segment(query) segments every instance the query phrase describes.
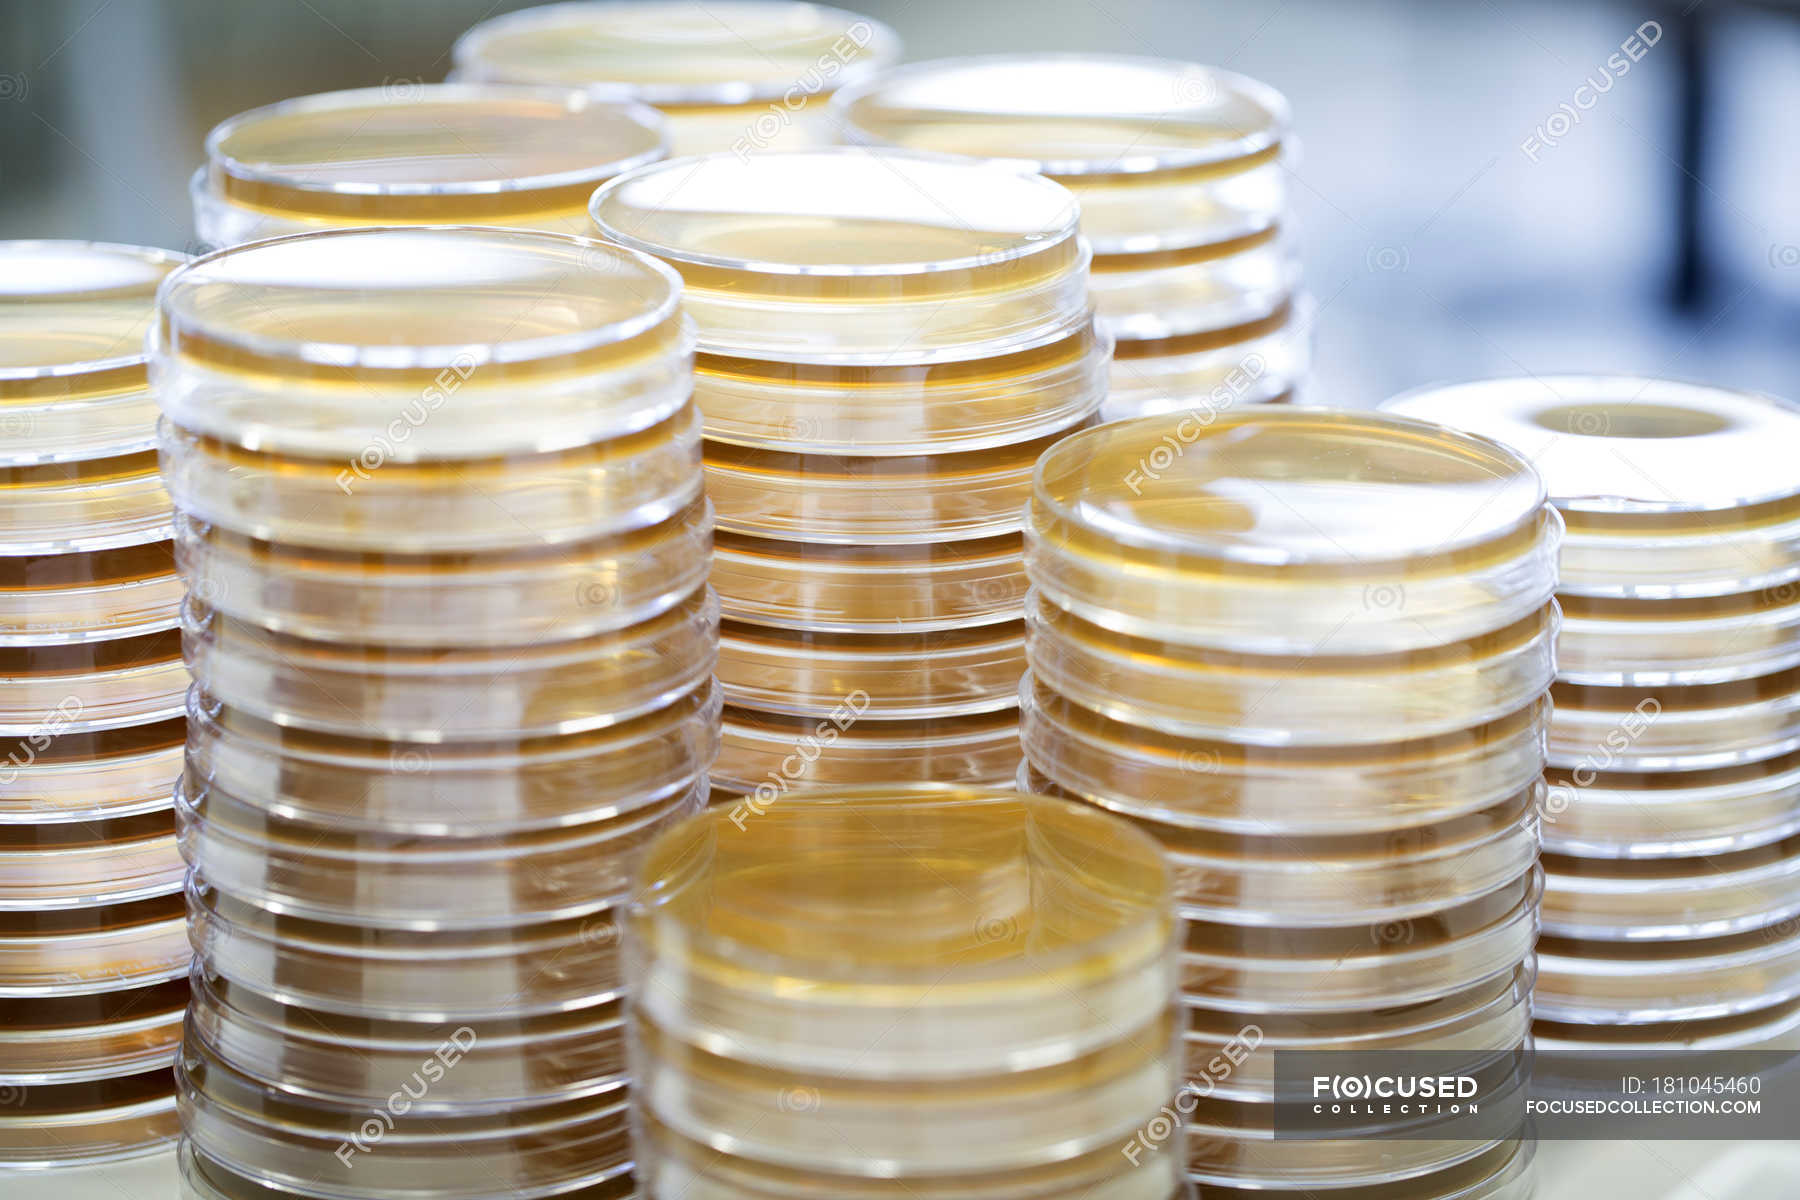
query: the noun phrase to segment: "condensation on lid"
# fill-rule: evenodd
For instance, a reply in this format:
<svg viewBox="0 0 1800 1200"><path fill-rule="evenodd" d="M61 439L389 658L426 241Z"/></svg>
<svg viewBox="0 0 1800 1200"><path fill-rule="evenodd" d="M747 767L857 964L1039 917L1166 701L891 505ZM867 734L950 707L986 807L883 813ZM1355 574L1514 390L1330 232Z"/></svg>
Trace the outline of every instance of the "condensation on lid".
<svg viewBox="0 0 1800 1200"><path fill-rule="evenodd" d="M853 139L920 150L1008 160L1049 175L1064 177L1123 175L1228 163L1262 154L1278 146L1288 131L1288 103L1271 88L1228 71L1158 58L1070 53L965 57L910 65L841 90L833 105Z"/></svg>
<svg viewBox="0 0 1800 1200"><path fill-rule="evenodd" d="M26 386L45 379L141 366L144 360L144 335L152 321L156 288L186 257L175 252L106 243L67 241L0 241L0 398L15 390L41 390Z"/></svg>
<svg viewBox="0 0 1800 1200"><path fill-rule="evenodd" d="M1553 502L1567 512L1638 515L1713 512L1800 497L1800 408L1767 396L1678 382L1626 377L1553 376L1482 381L1407 392L1382 406L1402 415L1442 422L1511 445L1541 472Z"/></svg>
<svg viewBox="0 0 1800 1200"><path fill-rule="evenodd" d="M1529 466L1499 445L1423 422L1375 414L1261 407L1202 420L1190 412L1134 419L1080 432L1055 445L1038 463L1034 494L1045 513L1094 534L1153 551L1271 566L1376 564L1490 544L1534 527L1544 503L1543 486Z"/></svg>
<svg viewBox="0 0 1800 1200"><path fill-rule="evenodd" d="M899 59L899 37L885 25L850 12L818 5L775 0L659 0L653 3L564 3L531 8L481 23L459 37L453 51L457 77L502 82L611 87L619 93L657 105L728 105L779 99L792 90L810 97Z"/></svg>

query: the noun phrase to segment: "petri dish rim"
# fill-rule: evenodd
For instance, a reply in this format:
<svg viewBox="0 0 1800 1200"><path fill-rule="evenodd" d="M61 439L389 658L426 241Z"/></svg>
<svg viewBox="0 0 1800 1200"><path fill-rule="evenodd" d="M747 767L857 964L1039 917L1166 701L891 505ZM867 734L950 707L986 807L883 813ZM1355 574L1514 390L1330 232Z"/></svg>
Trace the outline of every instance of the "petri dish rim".
<svg viewBox="0 0 1800 1200"><path fill-rule="evenodd" d="M170 268L151 291L160 300L162 284L166 283L168 276L194 260L181 252L124 243L73 239L0 239L0 250L46 250L96 252L137 259L148 268L168 264ZM34 367L0 367L0 385L33 382L139 367L146 364L148 356L141 343L133 353L77 362L48 364ZM75 299L83 293L46 293L45 295ZM153 305L146 304L146 318L153 318Z"/></svg>

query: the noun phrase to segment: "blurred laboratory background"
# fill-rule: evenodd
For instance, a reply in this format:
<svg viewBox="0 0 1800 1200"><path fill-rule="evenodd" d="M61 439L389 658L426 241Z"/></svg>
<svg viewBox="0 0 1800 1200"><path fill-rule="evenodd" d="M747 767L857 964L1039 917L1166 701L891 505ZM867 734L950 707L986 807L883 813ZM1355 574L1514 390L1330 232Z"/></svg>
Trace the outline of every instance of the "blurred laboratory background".
<svg viewBox="0 0 1800 1200"><path fill-rule="evenodd" d="M911 60L968 53L1065 49L1157 55L1224 66L1274 84L1292 100L1300 146L1290 174L1311 289L1319 302L1311 401L1365 407L1398 390L1436 380L1528 372L1617 371L1698 379L1800 396L1800 3L1685 0L1676 4L1539 0L849 0L901 32ZM518 3L473 0L0 0L0 237L81 237L187 248L194 244L185 185L213 123L252 106L310 92L443 78L459 32Z"/></svg>

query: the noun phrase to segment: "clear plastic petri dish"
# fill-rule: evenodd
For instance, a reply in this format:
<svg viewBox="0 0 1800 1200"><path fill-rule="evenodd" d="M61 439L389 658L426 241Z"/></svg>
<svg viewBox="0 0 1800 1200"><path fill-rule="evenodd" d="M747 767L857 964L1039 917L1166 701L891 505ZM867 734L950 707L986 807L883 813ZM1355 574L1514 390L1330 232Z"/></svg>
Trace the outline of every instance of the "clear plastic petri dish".
<svg viewBox="0 0 1800 1200"><path fill-rule="evenodd" d="M0 788L0 836L11 826L104 821L167 809L169 783L181 771L184 731L182 722L177 719L152 724L94 731L46 729L25 737L1 739Z"/></svg>
<svg viewBox="0 0 1800 1200"><path fill-rule="evenodd" d="M371 88L304 96L248 111L217 125L205 140L209 165L195 174L190 189L200 241L221 246L336 227L459 223L585 234L587 199L607 179L665 157L664 119L644 105L605 102L579 90L488 85L441 85L405 80Z"/></svg>
<svg viewBox="0 0 1800 1200"><path fill-rule="evenodd" d="M1537 1145L1536 1138L1502 1142L1455 1166L1410 1178L1359 1186L1326 1188L1333 1200L1529 1200L1536 1193L1533 1166ZM1317 1186L1285 1187L1256 1187L1253 1192L1257 1200L1317 1200L1321 1191ZM1208 1198L1232 1194L1235 1189L1211 1183L1205 1188Z"/></svg>
<svg viewBox="0 0 1800 1200"><path fill-rule="evenodd" d="M1780 673L1720 684L1686 686L1592 687L1559 683L1552 688L1555 711L1548 734L1548 762L1566 771L1686 772L1733 766L1776 758L1800 748L1800 667Z"/></svg>
<svg viewBox="0 0 1800 1200"><path fill-rule="evenodd" d="M963 57L909 65L839 91L832 106L853 141L1004 161L1013 167L1042 173L1074 189L1082 204L1084 230L1099 255L1137 254L1214 245L1271 229L1284 206L1284 175L1279 159L1290 121L1286 101L1266 85L1214 68L1164 59L1076 53Z"/></svg>
<svg viewBox="0 0 1800 1200"><path fill-rule="evenodd" d="M1800 998L1800 923L1790 919L1763 928L1716 938L1643 942L1542 937L1538 947L1539 974L1534 999L1534 1020L1580 1025L1650 1025L1729 1018Z"/></svg>
<svg viewBox="0 0 1800 1200"><path fill-rule="evenodd" d="M174 1076L183 1132L197 1152L266 1185L319 1197L359 1195L376 1200L475 1200L501 1193L525 1199L560 1195L620 1177L631 1170L625 1098L617 1093L512 1107L493 1113L395 1111L400 1105L318 1101L281 1092L223 1062L204 1040L186 1040Z"/></svg>
<svg viewBox="0 0 1800 1200"><path fill-rule="evenodd" d="M1800 578L1800 487L1784 449L1800 434L1800 409L1768 397L1679 382L1627 377L1553 376L1544 378L1491 380L1406 393L1384 406L1395 411L1469 429L1513 446L1536 466L1569 527L1562 562L1562 590L1570 595L1646 598L1725 595L1752 591Z"/></svg>
<svg viewBox="0 0 1800 1200"><path fill-rule="evenodd" d="M685 795L607 820L507 837L424 836L412 834L346 834L333 827L276 817L211 785L189 797L178 788L175 807L183 857L214 885L257 906L287 915L354 925L420 930L494 929L587 916L615 906L628 894L634 859L658 833L704 807L704 795L698 784Z"/></svg>
<svg viewBox="0 0 1800 1200"><path fill-rule="evenodd" d="M1631 1025L1575 1024L1541 1020L1533 1022L1533 1045L1543 1054L1616 1054L1622 1050L1658 1048L1694 1053L1749 1051L1792 1051L1796 1034L1800 1032L1800 1002L1791 1000L1728 1017Z"/></svg>
<svg viewBox="0 0 1800 1200"><path fill-rule="evenodd" d="M862 1078L854 1061L829 1074L803 1074L735 1061L728 1053L711 1053L637 1015L631 1025L633 1085L638 1105L661 1126L700 1146L788 1170L904 1179L978 1175L1037 1167L1128 1143L1145 1120L1158 1113L1177 1087L1179 1056L1172 1011L1118 1041L1057 1065L946 1082L875 1081ZM817 1093L818 1105L794 1103L795 1092Z"/></svg>
<svg viewBox="0 0 1800 1200"><path fill-rule="evenodd" d="M1059 441L1038 463L1027 522L1027 566L1035 587L1055 605L1111 630L1243 653L1318 655L1388 653L1453 643L1505 628L1541 609L1553 595L1560 524L1530 466L1499 445L1425 423L1372 414L1261 406L1250 410L1140 418L1083 431Z"/></svg>
<svg viewBox="0 0 1800 1200"><path fill-rule="evenodd" d="M190 960L181 895L175 894L107 906L0 913L0 997L59 997L123 991L157 984L185 976Z"/></svg>
<svg viewBox="0 0 1800 1200"><path fill-rule="evenodd" d="M1285 309L1300 285L1300 264L1296 247L1284 231L1273 226L1265 232L1210 246L1127 255L1096 254L1091 268L1090 288L1101 326L1120 342L1155 341L1234 329L1270 319Z"/></svg>
<svg viewBox="0 0 1800 1200"><path fill-rule="evenodd" d="M1035 591L1027 602L1028 650L1034 675L1041 685L1078 705L1124 724L1169 734L1268 746L1345 745L1399 741L1435 736L1495 720L1525 707L1544 695L1554 678L1558 612L1553 602L1503 630L1454 644L1382 655L1289 657L1242 654L1117 633L1063 610Z"/></svg>
<svg viewBox="0 0 1800 1200"><path fill-rule="evenodd" d="M723 533L715 536L711 578L726 618L786 629L847 633L879 633L901 628L919 633L1018 621L1028 586L1024 570L1022 534L1010 534L988 539L864 546L782 541Z"/></svg>
<svg viewBox="0 0 1800 1200"><path fill-rule="evenodd" d="M1248 1014L1354 1010L1421 1003L1452 995L1511 972L1529 957L1538 931L1537 907L1542 888L1542 875L1533 867L1506 886L1413 919L1372 921L1333 928L1258 927L1189 922L1183 947L1181 971L1183 1002L1198 1007Z"/></svg>
<svg viewBox="0 0 1800 1200"><path fill-rule="evenodd" d="M165 1068L118 1078L32 1087L17 1101L0 1110L0 1159L11 1169L33 1171L95 1165L137 1157L166 1147L181 1134L169 1071Z"/></svg>
<svg viewBox="0 0 1800 1200"><path fill-rule="evenodd" d="M1547 771L1543 831L1546 851L1588 858L1652 859L1729 853L1777 842L1800 830L1800 753L1738 766L1704 771L1636 773L1580 769Z"/></svg>
<svg viewBox="0 0 1800 1200"><path fill-rule="evenodd" d="M170 630L138 637L63 645L0 647L0 738L19 738L42 751L59 735L154 723L179 715L187 680L181 657L179 632Z"/></svg>
<svg viewBox="0 0 1800 1200"><path fill-rule="evenodd" d="M826 144L832 140L821 97L898 59L902 50L897 34L884 24L841 9L784 0L682 0L678 2L564 3L536 7L483 21L459 38L453 50L455 79L584 87L608 97L625 97L655 105L667 114L676 154L732 149L747 153L769 145Z"/></svg>
<svg viewBox="0 0 1800 1200"><path fill-rule="evenodd" d="M1025 669L1025 637L1022 625L983 625L967 631L867 633L843 634L787 631L725 621L721 631L718 674L728 704L752 710L827 718L852 696L868 697L864 713L873 718L926 718L1016 709L1018 682Z"/></svg>
<svg viewBox="0 0 1800 1200"><path fill-rule="evenodd" d="M450 1116L623 1091L626 1069L624 1023L620 1001L556 1013L467 1023L350 1018L284 1004L232 983L196 972L188 1033L208 1046L208 1054L251 1078L278 1082L280 1091L303 1098L362 1106L381 1106L399 1081L426 1093L412 1100L409 1110ZM445 1048L454 1065L416 1080L412 1077Z"/></svg>
<svg viewBox="0 0 1800 1200"><path fill-rule="evenodd" d="M1646 861L1545 856L1546 885L1541 919L1546 933L1564 938L1642 941L1707 938L1767 927L1800 915L1800 839L1792 839L1752 849L1697 858L1665 858Z"/></svg>
<svg viewBox="0 0 1800 1200"><path fill-rule="evenodd" d="M1558 645L1558 672L1565 682L1602 686L1707 685L1779 672L1800 664L1800 586L1784 585L1748 595L1651 600L1566 596L1563 605L1565 619Z"/></svg>
<svg viewBox="0 0 1800 1200"><path fill-rule="evenodd" d="M1040 455L1058 443L1060 434L989 450L945 454L875 457L802 454L751 449L708 441L705 446L706 492L716 507L718 528L729 533L777 540L857 545L980 539L1015 534L1022 528L1024 506L1030 497L1032 472Z"/></svg>
<svg viewBox="0 0 1800 1200"><path fill-rule="evenodd" d="M185 778L190 788L215 787L276 817L353 833L456 837L511 835L619 818L681 797L703 779L718 750L721 695L710 680L667 706L630 721L584 734L478 742L394 742L286 728L257 718L193 689L188 701L189 738Z"/></svg>
<svg viewBox="0 0 1800 1200"><path fill-rule="evenodd" d="M384 474L423 464L455 462L479 473L479 461L555 454L638 435L677 416L689 399L692 336L679 311L680 278L652 259L584 238L525 230L433 226L340 229L233 247L195 260L170 276L162 290L151 348L159 404L168 422L206 441L268 456L318 460L349 472L352 492L378 490Z"/></svg>
<svg viewBox="0 0 1800 1200"><path fill-rule="evenodd" d="M1183 1130L1188 1151L1187 1175L1210 1194L1215 1187L1312 1189L1333 1193L1340 1188L1377 1188L1420 1179L1474 1160L1511 1142L1486 1138L1452 1140L1442 1131L1425 1131L1420 1138L1278 1138L1272 1131L1272 1106L1215 1101L1202 1104Z"/></svg>
<svg viewBox="0 0 1800 1200"><path fill-rule="evenodd" d="M1213 331L1149 340L1119 341L1115 344L1108 395L1100 413L1103 421L1186 413L1207 414L1247 405L1288 402L1311 367L1311 336L1317 305L1303 292L1264 319Z"/></svg>
<svg viewBox="0 0 1800 1200"><path fill-rule="evenodd" d="M153 448L156 410L146 379L143 337L152 322L156 287L186 257L169 251L99 242L20 240L0 242L0 480L30 465L134 455ZM9 494L6 507L14 509L18 496Z"/></svg>
<svg viewBox="0 0 1800 1200"><path fill-rule="evenodd" d="M261 1179L235 1171L195 1148L190 1139L183 1138L178 1145L177 1152L181 1200L329 1200L325 1194L295 1190L292 1186L277 1186ZM559 1193L558 1200L632 1200L638 1194L631 1175L625 1174L575 1191Z"/></svg>
<svg viewBox="0 0 1800 1200"><path fill-rule="evenodd" d="M1376 746L1282 748L1166 736L1112 721L1044 689L1029 673L1021 685L1021 736L1026 757L1038 773L1069 794L1125 815L1222 834L1295 836L1361 834L1415 829L1492 808L1533 787L1543 771L1543 729L1550 707L1542 700L1496 721L1433 738Z"/></svg>
<svg viewBox="0 0 1800 1200"><path fill-rule="evenodd" d="M708 438L747 447L823 454L900 455L979 450L1036 440L1093 416L1106 392L1112 340L1086 323L1059 340L1030 350L965 361L901 366L829 366L701 354L696 359L695 400L705 414Z"/></svg>
<svg viewBox="0 0 1800 1200"><path fill-rule="evenodd" d="M9 557L89 552L168 540L170 533L170 497L158 473L157 456L152 452L139 452L112 457L11 466L0 464L0 554Z"/></svg>
<svg viewBox="0 0 1800 1200"><path fill-rule="evenodd" d="M0 825L0 910L16 912L116 905L180 891L184 873L171 813L164 811L93 821Z"/></svg>
<svg viewBox="0 0 1800 1200"><path fill-rule="evenodd" d="M138 636L175 627L184 586L175 572L173 543L162 541L96 552L0 557L0 646L79 643Z"/></svg>
<svg viewBox="0 0 1800 1200"><path fill-rule="evenodd" d="M822 791L741 816L716 808L663 834L647 853L628 917L625 948L635 1016L682 1041L745 1065L869 1081L979 1081L989 1075L1054 1067L1134 1036L1172 1011L1176 921L1169 907L1168 876L1154 842L1113 817L1067 802L997 789L933 784L892 784Z"/></svg>
<svg viewBox="0 0 1800 1200"><path fill-rule="evenodd" d="M89 995L0 1000L0 1083L19 1088L108 1079L166 1068L172 1064L182 1031L183 1016L190 991L184 979L138 989Z"/></svg>
<svg viewBox="0 0 1800 1200"><path fill-rule="evenodd" d="M214 609L279 634L322 641L415 646L522 645L616 631L655 618L682 602L706 582L712 531L711 507L700 499L658 525L612 537L543 549L491 554L417 555L322 550L260 542L176 514L177 556L190 590Z"/></svg>
<svg viewBox="0 0 1800 1200"><path fill-rule="evenodd" d="M722 153L645 168L601 187L589 211L601 237L666 260L685 280L682 303L697 327L703 353L780 362L876 367L931 364L1018 353L1064 341L1088 325L1087 246L1079 237L1077 203L1067 190L1047 180L998 167L903 152L837 148L739 156Z"/></svg>
<svg viewBox="0 0 1800 1200"><path fill-rule="evenodd" d="M765 804L790 792L818 788L902 782L1009 785L1020 761L1018 713L1012 709L953 717L914 719L860 720L861 699L852 695L828 718L798 717L728 707L723 714L720 752L711 773L714 785Z"/></svg>
<svg viewBox="0 0 1800 1200"><path fill-rule="evenodd" d="M196 684L219 701L277 725L350 736L428 742L557 735L607 728L658 710L697 690L715 670L719 621L717 598L703 588L663 615L630 629L562 642L542 642L522 647L430 649L376 645L351 646L278 635L218 613L191 599L184 610L183 646Z"/></svg>
<svg viewBox="0 0 1800 1200"><path fill-rule="evenodd" d="M352 553L419 555L545 550L631 533L666 522L691 507L701 496L699 418L690 407L656 427L599 445L538 455L418 464L279 457L214 441L165 422L162 428L162 463L174 503L194 520L252 539Z"/></svg>
<svg viewBox="0 0 1800 1200"><path fill-rule="evenodd" d="M224 892L198 874L190 876L187 891L193 946L209 973L288 1005L371 1020L462 1021L518 1017L578 1009L616 999L624 993L618 953L620 931L614 910L562 921L492 930L405 930L326 922L267 910Z"/></svg>

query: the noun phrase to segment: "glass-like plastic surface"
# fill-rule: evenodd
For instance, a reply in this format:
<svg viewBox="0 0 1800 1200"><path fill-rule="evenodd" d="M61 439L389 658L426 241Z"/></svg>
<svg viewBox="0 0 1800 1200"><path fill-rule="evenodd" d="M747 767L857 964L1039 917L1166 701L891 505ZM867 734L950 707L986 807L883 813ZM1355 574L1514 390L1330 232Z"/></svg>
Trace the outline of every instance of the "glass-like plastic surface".
<svg viewBox="0 0 1800 1200"><path fill-rule="evenodd" d="M1100 414L1104 422L1144 416L1193 413L1204 414L1253 404L1289 402L1311 366L1313 323L1317 306L1304 292L1265 319L1221 330L1153 340L1116 342L1107 397Z"/></svg>
<svg viewBox="0 0 1800 1200"><path fill-rule="evenodd" d="M1420 422L1376 415L1263 406L1246 412L1142 418L1085 431L1061 440L1038 463L1028 524L1027 563L1035 586L1054 604L1110 629L1240 652L1283 654L1383 653L1450 643L1498 630L1526 617L1551 599L1560 525L1530 467L1496 444Z"/></svg>
<svg viewBox="0 0 1800 1200"><path fill-rule="evenodd" d="M95 1165L148 1154L173 1142L181 1132L167 1067L120 1078L33 1087L19 1101L0 1110L0 1159L10 1167L32 1170Z"/></svg>
<svg viewBox="0 0 1800 1200"><path fill-rule="evenodd" d="M0 646L70 643L139 636L175 626L184 587L176 574L172 542L159 542L84 553L0 556Z"/></svg>
<svg viewBox="0 0 1800 1200"><path fill-rule="evenodd" d="M1586 765L1548 770L1544 828L1546 850L1589 858L1651 858L1710 855L1770 844L1800 830L1800 754L1791 754L1741 766L1711 770L1643 773L1603 770Z"/></svg>
<svg viewBox="0 0 1800 1200"><path fill-rule="evenodd" d="M1537 1147L1536 1139L1503 1142L1457 1165L1416 1177L1358 1186L1329 1188L1327 1194L1334 1200L1530 1200L1535 1193L1534 1160ZM1308 1186L1258 1187L1254 1193L1258 1200L1319 1200L1321 1188ZM1227 1193L1227 1189L1214 1186L1206 1190L1212 1195Z"/></svg>
<svg viewBox="0 0 1800 1200"><path fill-rule="evenodd" d="M152 812L110 820L0 825L0 910L18 912L114 905L180 891L184 870L176 843L174 822L169 812Z"/></svg>
<svg viewBox="0 0 1800 1200"><path fill-rule="evenodd" d="M1545 856L1546 884L1542 920L1546 932L1560 937L1641 941L1704 938L1769 927L1800 914L1800 840L1790 839L1771 845L1703 858L1663 858L1644 862Z"/></svg>
<svg viewBox="0 0 1800 1200"><path fill-rule="evenodd" d="M340 226L471 223L583 233L587 199L600 183L665 155L664 121L643 105L607 104L577 90L429 84L403 84L294 98L243 113L215 127L207 139L208 165L193 186L197 230L202 241L222 246Z"/></svg>
<svg viewBox="0 0 1800 1200"><path fill-rule="evenodd" d="M1291 241L1273 228L1265 232L1207 247L1118 256L1097 255L1091 264L1090 289L1101 326L1122 343L1164 340L1239 328L1270 319L1287 307L1300 283L1300 262Z"/></svg>
<svg viewBox="0 0 1800 1200"><path fill-rule="evenodd" d="M0 1082L19 1088L106 1079L164 1068L173 1063L189 992L186 980L176 980L139 989L74 996L53 996L0 1000Z"/></svg>
<svg viewBox="0 0 1800 1200"><path fill-rule="evenodd" d="M167 895L115 905L0 913L0 997L57 997L113 992L157 984L186 975L190 956L180 895Z"/></svg>
<svg viewBox="0 0 1800 1200"><path fill-rule="evenodd" d="M15 466L0 464L0 557L90 552L167 540L170 535L170 498L158 473L157 454L146 451L99 458ZM155 436L147 427L146 441Z"/></svg>
<svg viewBox="0 0 1800 1200"><path fill-rule="evenodd" d="M0 477L21 466L132 454L153 447L156 410L145 380L143 340L153 316L155 292L161 280L185 258L173 252L104 243L65 241L0 241Z"/></svg>
<svg viewBox="0 0 1800 1200"><path fill-rule="evenodd" d="M1564 770L1659 772L1705 770L1763 761L1800 749L1800 667L1780 673L1721 684L1691 686L1607 688L1558 683L1552 691L1556 711L1548 731L1548 762Z"/></svg>
<svg viewBox="0 0 1800 1200"><path fill-rule="evenodd" d="M1744 1014L1800 997L1800 927L1788 920L1766 928L1715 938L1672 941L1628 942L1542 937L1538 946L1539 976L1533 1003L1536 1019L1586 1025L1638 1025L1709 1020Z"/></svg>
<svg viewBox="0 0 1800 1200"><path fill-rule="evenodd" d="M1336 1191L1336 1187L1377 1187L1419 1179L1477 1158L1511 1142L1424 1136L1414 1139L1362 1138L1346 1139L1276 1138L1273 1133L1273 1106L1214 1101L1201 1103L1183 1131L1189 1149L1187 1175L1206 1189L1280 1187Z"/></svg>
<svg viewBox="0 0 1800 1200"><path fill-rule="evenodd" d="M1011 709L952 717L917 719L857 720L859 701L847 696L842 707L827 718L784 716L728 707L723 714L721 748L711 775L716 786L763 800L803 789L901 782L936 782L1006 786L1013 780L1020 760L1019 714Z"/></svg>
<svg viewBox="0 0 1800 1200"><path fill-rule="evenodd" d="M1065 340L1088 322L1087 249L1078 237L1076 201L1056 183L997 167L900 152L840 148L740 156L721 153L649 168L603 186L595 195L589 211L602 237L668 260L685 278L683 305L698 326L701 351L757 359L845 366L916 365L1016 353Z"/></svg>
<svg viewBox="0 0 1800 1200"><path fill-rule="evenodd" d="M1800 664L1800 587L1787 586L1734 596L1663 599L1617 599L1567 595L1563 599L1564 622L1556 651L1559 677L1570 683L1615 686L1700 685L1733 681L1782 671Z"/></svg>
<svg viewBox="0 0 1800 1200"><path fill-rule="evenodd" d="M1555 1054L1587 1052L1616 1053L1623 1048L1660 1048L1703 1053L1721 1051L1793 1051L1795 1034L1800 1031L1800 1002L1786 1001L1769 1006L1722 1018L1616 1025L1574 1024L1537 1019L1533 1027L1534 1046L1541 1051Z"/></svg>
<svg viewBox="0 0 1800 1200"><path fill-rule="evenodd" d="M157 723L91 731L64 725L43 728L21 737L0 739L0 785L0 826L103 821L163 809L169 805L169 783L180 771L184 732L180 718Z"/></svg>
<svg viewBox="0 0 1800 1200"><path fill-rule="evenodd" d="M179 714L187 683L179 633L171 630L133 638L63 645L0 647L0 738L49 741L62 733L101 730L158 722Z"/></svg>

